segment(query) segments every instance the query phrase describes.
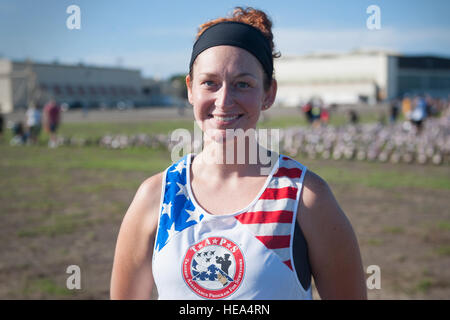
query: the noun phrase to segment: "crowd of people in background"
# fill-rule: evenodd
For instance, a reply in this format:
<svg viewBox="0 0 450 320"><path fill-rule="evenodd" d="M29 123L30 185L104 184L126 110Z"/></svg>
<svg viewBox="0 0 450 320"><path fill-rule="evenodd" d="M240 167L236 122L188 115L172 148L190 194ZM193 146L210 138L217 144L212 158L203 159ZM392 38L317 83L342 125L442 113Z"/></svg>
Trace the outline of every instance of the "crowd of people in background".
<svg viewBox="0 0 450 320"><path fill-rule="evenodd" d="M61 121L61 106L52 99L42 108L39 104L31 103L25 113L24 121L20 120L13 123L12 128L11 127L13 136L9 143L12 145L37 145L43 126L45 131L49 136L48 146L51 148L57 147L57 131ZM0 136L3 129L3 117L0 117Z"/></svg>
<svg viewBox="0 0 450 320"><path fill-rule="evenodd" d="M423 94L411 95L407 94L400 98L392 99L389 103L388 118L389 116L389 124L395 124L399 119L402 114L404 121L405 129L408 130L411 126L415 126L419 135L422 131L424 121L430 117L438 117L444 109L448 108L450 103L450 94L448 99L438 98L434 98L427 94ZM321 98L316 97L311 99L300 107L308 123L313 127L326 126L329 122L330 118L330 114L336 107L336 105L327 106ZM346 111L347 124L357 125L360 121L360 117L355 108L351 108ZM387 115L382 111L379 117L379 122L384 125L386 122Z"/></svg>
<svg viewBox="0 0 450 320"><path fill-rule="evenodd" d="M438 117L446 110L450 109L450 94L448 99L442 98L434 98L427 94L417 95L412 95L406 94L402 98L392 99L388 104L388 110L384 109L380 112L379 123L385 126L388 118L388 124L393 125L397 123L401 117L403 129L409 132L414 126L418 136L423 130L426 119L433 117ZM44 107L37 104L31 103L25 113L24 119L20 121L16 121L11 127L13 136L9 143L12 145L33 145L38 143L43 128L49 137L48 144L49 148L54 148L58 146L57 139L57 132L61 122L62 107L53 99L46 103ZM313 127L322 127L327 126L330 120L330 116L335 112L337 105L327 105L320 97L315 97L300 107L308 123ZM356 108L352 107L345 112L347 124L358 125L361 120ZM3 117L0 113L0 139L2 139L5 122Z"/></svg>
<svg viewBox="0 0 450 320"><path fill-rule="evenodd" d="M329 115L328 106L324 104L323 100L317 97L313 97L315 98L310 99L306 104L301 107L309 124L315 127L322 124L326 125L329 120Z"/></svg>

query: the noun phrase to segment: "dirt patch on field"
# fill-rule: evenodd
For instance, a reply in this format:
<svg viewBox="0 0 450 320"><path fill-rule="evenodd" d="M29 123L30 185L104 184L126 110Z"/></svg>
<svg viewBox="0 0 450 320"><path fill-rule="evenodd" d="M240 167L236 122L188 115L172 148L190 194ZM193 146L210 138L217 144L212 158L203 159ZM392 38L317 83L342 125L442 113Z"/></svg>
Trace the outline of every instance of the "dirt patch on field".
<svg viewBox="0 0 450 320"><path fill-rule="evenodd" d="M2 168L0 204L0 299L41 299L56 298L61 299L108 299L111 270L116 240L121 221L139 185L148 175L144 172L77 169L60 169L49 176L48 169L38 168ZM351 184L330 183L334 194L353 225L361 248L364 268L373 265L379 266L381 271L381 289L368 290L370 299L445 299L450 297L450 231L449 194L447 190L414 188L410 187L385 189ZM81 290L67 290L66 285L67 275L66 270L69 265L78 265L81 270Z"/></svg>
<svg viewBox="0 0 450 320"><path fill-rule="evenodd" d="M39 180L41 169L35 168L21 168L19 173L13 169L3 173L5 180L26 177L27 183L20 183L20 190L9 190L9 198L2 197L0 203L1 220L0 251L2 258L0 262L0 298L61 298L68 297L106 299L109 294L109 282L115 243L122 218L128 207L138 186L146 177L140 172L121 172L71 169L58 172L60 179L45 182ZM66 287L67 274L66 270L69 265L78 265L82 273L82 290L69 291Z"/></svg>
<svg viewBox="0 0 450 320"><path fill-rule="evenodd" d="M387 299L396 298L444 299L450 297L450 260L448 243L450 243L448 200L449 191L435 190L420 190L408 188L383 190L364 187L359 187L350 191L344 186L333 186L335 194L354 227L361 249L364 267L375 265L380 266L381 276L381 290L369 290L369 297Z"/></svg>

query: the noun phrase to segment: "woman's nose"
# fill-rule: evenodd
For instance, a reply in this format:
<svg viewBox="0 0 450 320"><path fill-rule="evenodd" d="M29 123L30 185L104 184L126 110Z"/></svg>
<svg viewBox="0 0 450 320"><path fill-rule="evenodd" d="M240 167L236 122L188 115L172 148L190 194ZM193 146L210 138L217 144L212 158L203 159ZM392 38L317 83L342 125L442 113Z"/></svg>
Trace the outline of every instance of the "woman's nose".
<svg viewBox="0 0 450 320"><path fill-rule="evenodd" d="M232 88L228 85L224 84L217 92L216 101L215 100L216 107L222 108L226 108L232 106L233 104L233 99Z"/></svg>

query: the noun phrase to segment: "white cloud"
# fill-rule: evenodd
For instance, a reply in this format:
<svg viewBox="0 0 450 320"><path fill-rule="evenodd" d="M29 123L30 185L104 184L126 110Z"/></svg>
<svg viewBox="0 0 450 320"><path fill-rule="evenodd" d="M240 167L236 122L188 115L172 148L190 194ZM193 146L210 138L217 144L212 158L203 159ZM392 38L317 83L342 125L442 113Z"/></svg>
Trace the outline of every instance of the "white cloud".
<svg viewBox="0 0 450 320"><path fill-rule="evenodd" d="M450 30L440 29L422 29L403 31L383 26L381 30L355 29L349 29L309 30L297 28L282 28L274 29L275 44L282 55L292 55L313 52L347 52L354 49L382 49L396 51L400 53L409 52L437 53L450 55ZM124 67L141 69L143 76L167 77L173 74L187 72L191 49L189 44L183 50L163 48L158 51L149 49L141 50L130 50L122 49L115 52L102 52L83 56L83 61L88 64L109 65L117 65L118 58L121 58ZM165 30L161 29L146 30L148 35L153 34L186 36L188 33L180 29Z"/></svg>
<svg viewBox="0 0 450 320"><path fill-rule="evenodd" d="M343 52L358 48L386 49L401 52L399 53L416 51L444 53L450 54L450 30L433 28L425 29L415 29L401 30L388 27L383 27L379 30L369 30L364 28L354 29L315 29L317 30L294 28L282 28L274 29L275 44L280 52L285 55L300 54L319 51L326 51Z"/></svg>
<svg viewBox="0 0 450 320"><path fill-rule="evenodd" d="M182 51L158 51L152 50L132 51L128 52L124 51L120 51L113 54L109 53L101 54L94 54L83 57L83 61L88 64L103 65L107 65L112 66L116 65L120 56L123 68L124 67L132 68L141 70L144 76L159 77L167 77L176 73L187 73L190 56L190 48Z"/></svg>
<svg viewBox="0 0 450 320"><path fill-rule="evenodd" d="M195 27L189 28L191 27L154 27L148 26L150 27L141 28L133 30L134 36L153 37L177 37L194 38L193 31L197 29Z"/></svg>

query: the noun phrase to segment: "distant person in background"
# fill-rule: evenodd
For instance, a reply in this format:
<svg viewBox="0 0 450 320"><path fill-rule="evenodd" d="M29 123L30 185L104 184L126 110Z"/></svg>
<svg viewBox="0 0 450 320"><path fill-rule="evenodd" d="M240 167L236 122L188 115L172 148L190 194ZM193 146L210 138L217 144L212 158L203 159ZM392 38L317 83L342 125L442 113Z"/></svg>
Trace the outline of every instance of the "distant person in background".
<svg viewBox="0 0 450 320"><path fill-rule="evenodd" d="M390 124L395 124L397 120L399 112L400 107L400 103L398 99L394 99L391 101L390 108Z"/></svg>
<svg viewBox="0 0 450 320"><path fill-rule="evenodd" d="M354 109L350 109L348 112L348 117L349 123L354 125L358 124L359 120L359 117L357 113Z"/></svg>
<svg viewBox="0 0 450 320"><path fill-rule="evenodd" d="M60 124L61 116L61 109L54 99L52 99L45 105L44 110L44 122L46 131L50 134L50 138L48 146L51 148L55 148L57 145L57 137L56 133Z"/></svg>
<svg viewBox="0 0 450 320"><path fill-rule="evenodd" d="M3 115L4 114L0 113L0 140L2 139L3 135L4 119Z"/></svg>
<svg viewBox="0 0 450 320"><path fill-rule="evenodd" d="M411 104L411 100L408 95L405 95L402 101L402 112L405 117L405 118L408 122L410 119L411 112L412 108Z"/></svg>
<svg viewBox="0 0 450 320"><path fill-rule="evenodd" d="M312 122L312 103L313 102L309 101L302 107L302 110L309 124L313 123Z"/></svg>
<svg viewBox="0 0 450 320"><path fill-rule="evenodd" d="M421 134L423 122L426 118L427 117L426 102L423 96L418 96L414 98L413 102L414 108L411 114L411 122L415 125L417 129L417 133Z"/></svg>
<svg viewBox="0 0 450 320"><path fill-rule="evenodd" d="M312 124L315 128L316 127L320 125L321 113L322 113L323 101L319 98L315 98L317 99L313 99L311 112L312 118Z"/></svg>
<svg viewBox="0 0 450 320"><path fill-rule="evenodd" d="M41 130L41 112L37 106L33 103L32 102L26 112L25 119L26 117L25 122L27 130L27 142L30 144L36 144Z"/></svg>
<svg viewBox="0 0 450 320"><path fill-rule="evenodd" d="M27 137L25 133L24 126L22 121L16 121L13 125L12 129L13 137L10 141L10 145L16 146L17 145L22 145L26 143L26 139Z"/></svg>
<svg viewBox="0 0 450 320"><path fill-rule="evenodd" d="M329 121L329 112L328 108L323 108L321 113L320 116L320 120L322 125L327 125Z"/></svg>

